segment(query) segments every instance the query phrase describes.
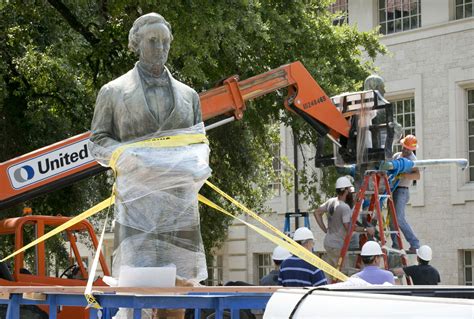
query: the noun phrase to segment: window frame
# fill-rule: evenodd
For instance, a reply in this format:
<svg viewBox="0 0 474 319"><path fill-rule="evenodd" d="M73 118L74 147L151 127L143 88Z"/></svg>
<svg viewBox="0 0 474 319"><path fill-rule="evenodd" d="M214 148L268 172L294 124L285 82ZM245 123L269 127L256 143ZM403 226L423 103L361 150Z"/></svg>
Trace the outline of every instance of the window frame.
<svg viewBox="0 0 474 319"><path fill-rule="evenodd" d="M345 23L348 24L349 22L349 7L348 0L334 0L336 1L328 6L328 10L331 14L335 15L340 14L334 19L333 20L333 25L341 25Z"/></svg>
<svg viewBox="0 0 474 319"><path fill-rule="evenodd" d="M405 135L411 134L416 136L416 121L415 106L416 108L415 100L415 96L405 96L407 97L393 98L389 100L392 105L393 109L393 115L395 120L397 120L398 124L402 125L403 133L402 131L402 136L407 136ZM393 152L394 154L401 151L401 145L399 139L398 141L398 136L396 136L393 143ZM398 112L399 104L401 102L401 106L403 110L402 115L403 120L401 124L398 120L398 116L401 116ZM407 127L405 125L405 120L408 115L411 125ZM405 108L408 100L410 105L409 108L409 112L405 112Z"/></svg>
<svg viewBox="0 0 474 319"><path fill-rule="evenodd" d="M464 249L466 250L461 250L462 268L462 272L460 277L462 278L461 282L459 282L463 285L468 286L474 286L474 250L470 249ZM469 264L467 264L467 256L469 252L470 258ZM467 274L470 273L470 279L468 282L467 278Z"/></svg>
<svg viewBox="0 0 474 319"><path fill-rule="evenodd" d="M274 268L274 266L272 258L272 253L254 253L255 266L255 270L256 282L258 284L261 278L269 274ZM268 261L270 263L268 264L261 264L260 262L261 258L264 262Z"/></svg>
<svg viewBox="0 0 474 319"><path fill-rule="evenodd" d="M380 27L380 33L385 35L389 35L393 34L407 31L420 28L422 27L421 0L377 0L377 20ZM399 2L400 8L408 4L410 11L400 11L400 17L396 17L395 14L396 10L395 9ZM389 18L389 11L388 9L393 8L393 17ZM416 4L416 11L414 14L412 8L411 8L413 4ZM392 32L389 32L389 27L392 22ZM416 21L416 26L412 27L413 21ZM397 29L398 22L401 28ZM404 12L409 12L407 17ZM390 2L392 2L392 6L388 6ZM409 25L405 26L406 21ZM383 2L383 7L380 6ZM382 18L382 12L383 14L383 21Z"/></svg>
<svg viewBox="0 0 474 319"><path fill-rule="evenodd" d="M467 107L467 97L466 90L474 89L474 67L456 67L448 70L448 103L449 111L448 113L450 154L458 158L466 158L468 154L467 146L468 147ZM468 170L461 170L457 167L452 166L450 169L450 182L451 204L464 204L469 201L474 201L474 182L469 182Z"/></svg>
<svg viewBox="0 0 474 319"><path fill-rule="evenodd" d="M221 254L217 254L219 255L214 255L210 261L210 262L207 267L208 275L208 277L205 282L207 286L216 286L223 285L223 255Z"/></svg>
<svg viewBox="0 0 474 319"><path fill-rule="evenodd" d="M467 151L467 157L469 162L468 171L469 169L468 176L468 182L473 184L474 180L474 88L465 88L466 94L465 100L466 102L466 115L467 127L466 131L467 135L467 143L466 147ZM470 130L472 125L472 131Z"/></svg>
<svg viewBox="0 0 474 319"><path fill-rule="evenodd" d="M465 2L469 0L467 0L454 0L454 20L460 20L472 17L474 16L473 8L474 6L474 1L472 0L470 0L471 2L469 3ZM471 7L471 15L467 16L466 15L466 7L470 5ZM462 10L462 17L458 16L458 8L461 8ZM461 1L460 5L459 3L458 5L458 1Z"/></svg>
<svg viewBox="0 0 474 319"><path fill-rule="evenodd" d="M279 142L271 145L270 148L271 148L270 152L273 156L272 157L272 169L276 176L275 180L274 180L268 185L271 190L273 193L273 198L276 198L281 197L282 189L281 173L282 169L281 156L281 143Z"/></svg>
<svg viewBox="0 0 474 319"><path fill-rule="evenodd" d="M417 134L417 141L424 141L423 134L424 129L423 124L423 91L422 78L420 74L415 74L404 78L385 82L386 91L385 98L390 102L406 98L414 97L416 107L414 108L415 116L415 127ZM425 179L423 177L423 172L421 171L422 176L420 180L417 180L416 187L410 187L410 203L412 207L422 207L425 205L424 186ZM416 153L417 158L421 160L424 158L424 144L420 143Z"/></svg>

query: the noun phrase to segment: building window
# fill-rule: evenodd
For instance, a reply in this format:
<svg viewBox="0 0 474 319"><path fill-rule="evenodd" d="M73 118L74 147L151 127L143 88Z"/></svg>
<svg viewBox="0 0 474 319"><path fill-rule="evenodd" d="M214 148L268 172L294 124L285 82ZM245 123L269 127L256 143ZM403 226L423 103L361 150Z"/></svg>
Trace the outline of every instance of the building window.
<svg viewBox="0 0 474 319"><path fill-rule="evenodd" d="M455 19L462 19L470 17L474 16L473 15L473 0L456 0L455 5L455 9L456 15Z"/></svg>
<svg viewBox="0 0 474 319"><path fill-rule="evenodd" d="M421 25L421 12L420 0L379 0L379 5L378 9L379 15L379 22L381 27L380 32L383 34L389 34L419 28Z"/></svg>
<svg viewBox="0 0 474 319"><path fill-rule="evenodd" d="M464 283L462 284L469 286L473 286L473 278L474 270L473 272L474 254L474 250L464 250L463 253L463 259Z"/></svg>
<svg viewBox="0 0 474 319"><path fill-rule="evenodd" d="M219 286L223 285L223 256L221 255L216 255L218 256L213 256L210 261L209 259L208 272L208 278L206 281L206 285L209 286Z"/></svg>
<svg viewBox="0 0 474 319"><path fill-rule="evenodd" d="M257 269L256 273L258 277L257 282L263 277L269 274L274 268L273 262L270 253L265 253L261 254L256 254L257 265Z"/></svg>
<svg viewBox="0 0 474 319"><path fill-rule="evenodd" d="M409 98L392 101L394 117L398 124L402 125L402 137L410 134L415 135L415 102L414 97ZM394 152L399 152L402 148L400 144L397 135L394 141Z"/></svg>
<svg viewBox="0 0 474 319"><path fill-rule="evenodd" d="M333 21L333 25L340 25L344 23L348 23L348 0L337 0L328 7L329 11L333 14L337 15Z"/></svg>
<svg viewBox="0 0 474 319"><path fill-rule="evenodd" d="M273 169L275 176L274 180L271 182L269 186L272 191L274 195L274 197L279 197L281 194L281 148L279 143L277 144L273 144L270 151L272 156L272 163Z"/></svg>
<svg viewBox="0 0 474 319"><path fill-rule="evenodd" d="M468 123L468 147L469 171L469 181L474 182L474 89L469 89L471 90L467 90L467 105L468 111L467 109L468 117L467 116Z"/></svg>

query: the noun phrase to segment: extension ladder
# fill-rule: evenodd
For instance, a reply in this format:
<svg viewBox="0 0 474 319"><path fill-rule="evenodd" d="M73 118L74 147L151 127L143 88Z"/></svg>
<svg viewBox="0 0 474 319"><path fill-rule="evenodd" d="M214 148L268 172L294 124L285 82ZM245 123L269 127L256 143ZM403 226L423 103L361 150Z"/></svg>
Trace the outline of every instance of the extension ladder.
<svg viewBox="0 0 474 319"><path fill-rule="evenodd" d="M407 256L403 251L403 244L396 214L394 202L392 196L390 185L386 171L369 170L365 172L364 180L358 193L355 206L352 214L351 223L351 227L345 238L344 242L338 262L337 269L341 269L348 251L351 238L357 225L366 196L370 196L370 202L367 213L366 222L375 227L378 227L378 234L384 255L383 256L385 269L389 270L389 266L387 254L389 250L397 252L400 256L402 266L408 266ZM399 250L387 248L385 235L391 234L396 233ZM382 213L382 203L385 198L387 199L387 214L385 218ZM388 220L392 221L394 230L390 230ZM381 180L385 190L385 194L381 194ZM356 262L356 268L360 263L360 255ZM372 185L373 191L368 191L369 185ZM407 283L411 283L407 275Z"/></svg>

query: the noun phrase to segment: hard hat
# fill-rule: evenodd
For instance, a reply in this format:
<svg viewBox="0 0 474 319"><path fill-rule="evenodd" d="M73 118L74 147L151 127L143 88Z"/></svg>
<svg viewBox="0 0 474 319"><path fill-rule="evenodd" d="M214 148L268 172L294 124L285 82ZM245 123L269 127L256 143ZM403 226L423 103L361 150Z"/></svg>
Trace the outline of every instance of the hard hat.
<svg viewBox="0 0 474 319"><path fill-rule="evenodd" d="M430 261L432 258L432 250L429 246L425 245L423 245L418 249L416 250L417 256L421 259L425 261Z"/></svg>
<svg viewBox="0 0 474 319"><path fill-rule="evenodd" d="M403 147L410 150L416 150L418 146L417 143L417 138L413 135L410 134L403 138L400 142Z"/></svg>
<svg viewBox="0 0 474 319"><path fill-rule="evenodd" d="M314 240L314 236L311 230L306 227L299 227L295 232L293 236L293 240L297 241L301 241L305 240L310 239Z"/></svg>
<svg viewBox="0 0 474 319"><path fill-rule="evenodd" d="M24 207L23 210L23 216L31 215L32 213L32 208L30 207Z"/></svg>
<svg viewBox="0 0 474 319"><path fill-rule="evenodd" d="M338 189L346 188L349 187L353 187L352 183L351 182L348 177L344 176L342 177L340 177L337 179L335 188Z"/></svg>
<svg viewBox="0 0 474 319"><path fill-rule="evenodd" d="M383 253L380 246L377 242L373 241L367 241L363 246L361 252L361 256L373 256L382 255Z"/></svg>
<svg viewBox="0 0 474 319"><path fill-rule="evenodd" d="M280 261L284 260L290 256L291 255L289 251L286 249L280 246L278 246L273 250L272 259L275 260Z"/></svg>
<svg viewBox="0 0 474 319"><path fill-rule="evenodd" d="M375 74L367 77L364 82L364 90L377 90L383 96L385 92L385 90L384 79L380 76Z"/></svg>

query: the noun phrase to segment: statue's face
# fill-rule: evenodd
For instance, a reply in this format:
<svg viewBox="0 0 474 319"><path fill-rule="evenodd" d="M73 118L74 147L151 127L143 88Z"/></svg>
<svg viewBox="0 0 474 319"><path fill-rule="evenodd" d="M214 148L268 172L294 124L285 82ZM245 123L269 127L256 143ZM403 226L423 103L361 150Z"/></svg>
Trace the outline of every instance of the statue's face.
<svg viewBox="0 0 474 319"><path fill-rule="evenodd" d="M170 47L171 35L167 27L163 24L159 23L154 24L146 25L139 30L141 39L139 44L140 54L139 58L141 62L148 64L155 65L164 65L167 60Z"/></svg>

